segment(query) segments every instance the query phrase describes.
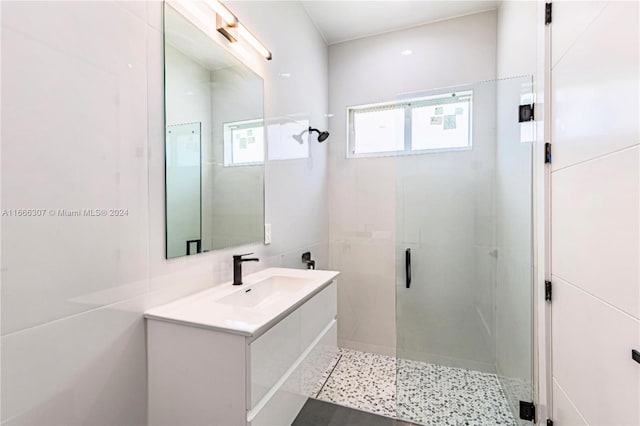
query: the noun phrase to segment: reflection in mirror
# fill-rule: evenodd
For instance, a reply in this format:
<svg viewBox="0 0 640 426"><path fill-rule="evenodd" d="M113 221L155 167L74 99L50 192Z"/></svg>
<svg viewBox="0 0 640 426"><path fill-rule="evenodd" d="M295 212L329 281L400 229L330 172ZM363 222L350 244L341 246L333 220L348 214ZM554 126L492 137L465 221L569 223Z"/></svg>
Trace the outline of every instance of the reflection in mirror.
<svg viewBox="0 0 640 426"><path fill-rule="evenodd" d="M201 252L263 241L264 231L264 179L265 133L263 117L263 80L256 74L165 2L164 9L165 110L166 132L165 146L166 170L166 258L173 258Z"/></svg>

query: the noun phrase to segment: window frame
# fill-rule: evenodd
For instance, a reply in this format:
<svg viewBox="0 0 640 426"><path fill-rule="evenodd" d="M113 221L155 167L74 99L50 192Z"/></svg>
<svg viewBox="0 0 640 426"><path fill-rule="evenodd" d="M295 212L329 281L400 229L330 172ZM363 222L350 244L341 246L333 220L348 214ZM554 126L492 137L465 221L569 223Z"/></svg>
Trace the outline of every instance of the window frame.
<svg viewBox="0 0 640 426"><path fill-rule="evenodd" d="M419 96L404 97L399 100L379 103L348 106L346 114L347 135L346 152L346 158L362 158L428 154L444 152L469 151L473 149L473 109L474 91L472 86L463 86L424 93ZM413 108L434 105L442 105L455 102L438 102L459 93L461 98L468 96L469 111L468 142L467 146L418 149L412 149L412 114ZM370 152L366 153L355 153L355 147L356 140L354 116L356 112L376 111L382 108L400 106L404 108L404 150Z"/></svg>

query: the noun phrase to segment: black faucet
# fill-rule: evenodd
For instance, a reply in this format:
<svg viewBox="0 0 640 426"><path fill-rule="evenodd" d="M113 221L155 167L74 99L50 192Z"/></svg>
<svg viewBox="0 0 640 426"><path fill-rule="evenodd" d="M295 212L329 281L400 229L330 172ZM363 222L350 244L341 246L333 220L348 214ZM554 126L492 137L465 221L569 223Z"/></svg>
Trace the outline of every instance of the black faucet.
<svg viewBox="0 0 640 426"><path fill-rule="evenodd" d="M306 252L302 254L302 263L304 263L307 265L307 269L314 270L316 265L316 261L311 259L311 254L310 252Z"/></svg>
<svg viewBox="0 0 640 426"><path fill-rule="evenodd" d="M242 279L242 262L253 261L259 262L259 258L243 258L243 256L248 256L254 253L249 253L247 254L237 255L233 255L233 285L239 285L243 284Z"/></svg>

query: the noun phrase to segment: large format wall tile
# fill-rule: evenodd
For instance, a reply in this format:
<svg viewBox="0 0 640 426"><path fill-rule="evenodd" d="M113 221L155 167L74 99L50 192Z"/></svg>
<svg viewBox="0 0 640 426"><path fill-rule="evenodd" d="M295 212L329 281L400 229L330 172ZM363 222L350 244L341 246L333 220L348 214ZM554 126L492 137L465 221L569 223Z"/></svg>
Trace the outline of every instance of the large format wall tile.
<svg viewBox="0 0 640 426"><path fill-rule="evenodd" d="M637 363L631 359L631 349L640 347L640 321L605 303L557 277L554 277L553 326L552 325L553 367L554 379L572 401L589 424L598 425L636 425L640 423L640 412L637 405L640 400L640 370ZM565 424L558 418L559 424Z"/></svg>
<svg viewBox="0 0 640 426"><path fill-rule="evenodd" d="M45 208L45 217L3 217L3 260L2 330L4 334L125 299L146 291L147 229L148 225L146 155L147 143L146 112L146 41L145 22L116 3L58 2L7 2L2 5L3 41L2 97L3 115L2 197L4 209ZM125 209L121 217L83 217L82 209ZM81 217L65 217L60 210L78 210Z"/></svg>
<svg viewBox="0 0 640 426"><path fill-rule="evenodd" d="M144 322L139 312L144 308L144 295L139 300L96 310L88 313L57 321L2 337L2 424L19 425L47 424L52 425L85 425L89 424L118 425L146 425L146 355Z"/></svg>
<svg viewBox="0 0 640 426"><path fill-rule="evenodd" d="M554 172L552 198L552 251L553 273L592 294L618 307L636 318L640 318L640 213L640 147L635 147L587 162L577 166Z"/></svg>
<svg viewBox="0 0 640 426"><path fill-rule="evenodd" d="M640 59L637 53L640 49L640 29L638 23L640 3L635 2L609 2L593 21L583 30L576 28L576 33L563 35L564 38L575 37L575 41L553 67L552 92L554 118L552 123L553 155L553 169L555 170L640 143L640 106L636 99L640 88ZM562 49L556 42L555 29L568 26L580 19L580 11L584 3L560 2L554 3L554 41L553 50ZM586 8L598 8L597 3ZM578 14L577 18L573 18L574 13Z"/></svg>
<svg viewBox="0 0 640 426"><path fill-rule="evenodd" d="M639 31L640 5L636 2L562 2L553 3L552 44L552 129L553 159L551 181L551 246L553 283L552 326L553 393L554 419L560 424L633 425L640 423L640 370L631 357L631 349L640 346L640 183L640 128L640 114L638 96L640 86Z"/></svg>
<svg viewBox="0 0 640 426"><path fill-rule="evenodd" d="M554 401L553 408L553 420L559 424L577 426L587 425L587 423L580 415L573 404L568 398L567 396L554 379L553 388Z"/></svg>
<svg viewBox="0 0 640 426"><path fill-rule="evenodd" d="M553 27L552 65L556 65L559 61L573 46L580 37L587 31L589 27L598 17L602 12L608 1L578 1L570 2L558 1L553 3L553 21L562 23Z"/></svg>

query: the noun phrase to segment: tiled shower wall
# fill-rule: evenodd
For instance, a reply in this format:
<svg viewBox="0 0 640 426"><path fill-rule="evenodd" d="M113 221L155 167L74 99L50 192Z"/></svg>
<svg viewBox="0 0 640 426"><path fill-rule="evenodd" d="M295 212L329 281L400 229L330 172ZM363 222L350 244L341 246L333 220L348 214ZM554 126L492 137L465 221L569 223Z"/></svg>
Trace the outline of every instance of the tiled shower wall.
<svg viewBox="0 0 640 426"><path fill-rule="evenodd" d="M301 267L300 253L310 248L322 269L328 265L327 174L327 144L311 144L310 158L266 163L266 221L273 226L273 245L258 244L169 261L164 259L164 162L162 23L161 2L1 2L2 25L2 209L37 208L46 210L45 218L2 217L2 409L1 424L83 424L146 425L146 367L143 310L230 279L232 253L255 251L262 261L245 267L248 272L271 266ZM327 107L327 47L300 5L294 2L228 2L229 7L272 50L274 58L270 63L256 55L245 59L265 80L266 117L303 116L316 127L325 127ZM127 216L114 218L61 217L57 209L127 208Z"/></svg>
<svg viewBox="0 0 640 426"><path fill-rule="evenodd" d="M330 147L330 224L331 256L330 267L342 271L339 289L339 343L345 347L362 351L391 355L396 354L396 341L403 337L396 334L396 241L404 236L397 234L396 188L397 159L390 157L346 159L346 106L397 100L399 95L494 79L496 70L496 10L486 12L332 45L329 49L330 110L335 116L330 119L331 142ZM456 218L446 215L442 223L418 221L405 227L414 230L423 226L424 239L428 232L446 230L460 235L463 228L476 230L473 223L457 223ZM458 182L473 178L468 175L473 173L471 166L442 155L430 155L430 161L440 161L439 167L448 170L447 160L462 171L453 178ZM474 292L462 292L461 286L449 286L443 290L443 299L457 301L451 309L461 311ZM421 330L405 338L415 340L431 332L447 340L451 334L437 329L431 321L431 330ZM436 172L414 164L419 182L437 183L431 174ZM459 211L474 211L476 200L460 196L455 208ZM416 204L425 199L426 189L417 184L413 193L407 193L407 197L415 196ZM428 260L434 264L449 262L445 254ZM491 170L491 154L481 167ZM481 338L474 330L464 341ZM413 50L413 55L402 57L401 52L406 49ZM495 124L494 119L482 124L491 130ZM474 261L470 260L466 269L472 272ZM495 111L495 103L483 109ZM419 205L421 212L428 206ZM487 254L489 249L476 251ZM439 194L447 191L443 185ZM421 326L427 321L416 321ZM480 320L473 316L474 324ZM492 220L488 217L483 226ZM423 156L413 158L418 162ZM452 321L448 326L455 327Z"/></svg>

